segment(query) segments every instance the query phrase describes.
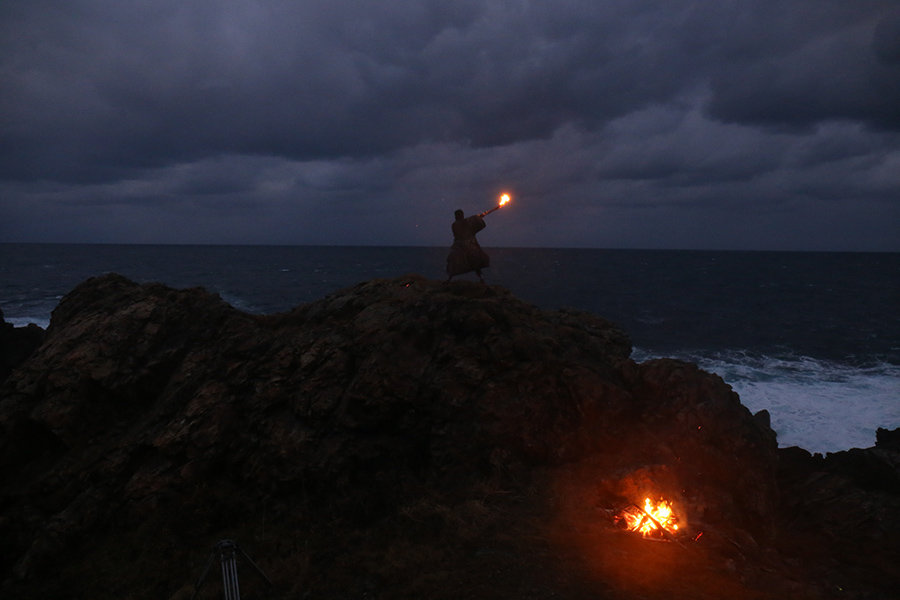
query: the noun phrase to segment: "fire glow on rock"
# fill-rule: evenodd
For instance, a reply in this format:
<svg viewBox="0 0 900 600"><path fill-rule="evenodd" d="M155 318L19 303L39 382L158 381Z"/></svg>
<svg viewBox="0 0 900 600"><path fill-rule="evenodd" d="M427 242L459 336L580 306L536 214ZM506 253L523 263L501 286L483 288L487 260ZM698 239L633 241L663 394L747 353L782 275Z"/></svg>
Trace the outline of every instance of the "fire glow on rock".
<svg viewBox="0 0 900 600"><path fill-rule="evenodd" d="M645 537L664 537L666 533L673 534L678 533L678 519L670 503L662 498L654 504L649 497L644 500L643 508L634 504L620 512L616 519L626 530L638 532Z"/></svg>

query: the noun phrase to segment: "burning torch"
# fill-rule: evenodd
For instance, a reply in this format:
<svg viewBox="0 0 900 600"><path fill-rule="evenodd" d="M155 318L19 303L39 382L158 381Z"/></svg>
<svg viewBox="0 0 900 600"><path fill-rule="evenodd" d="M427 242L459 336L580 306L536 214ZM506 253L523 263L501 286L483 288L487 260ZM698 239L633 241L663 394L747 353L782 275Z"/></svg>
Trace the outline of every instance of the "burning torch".
<svg viewBox="0 0 900 600"><path fill-rule="evenodd" d="M479 214L479 216L483 217L499 209L505 205L510 202L511 198L509 194L504 193L500 196L499 203L496 207L490 209Z"/></svg>

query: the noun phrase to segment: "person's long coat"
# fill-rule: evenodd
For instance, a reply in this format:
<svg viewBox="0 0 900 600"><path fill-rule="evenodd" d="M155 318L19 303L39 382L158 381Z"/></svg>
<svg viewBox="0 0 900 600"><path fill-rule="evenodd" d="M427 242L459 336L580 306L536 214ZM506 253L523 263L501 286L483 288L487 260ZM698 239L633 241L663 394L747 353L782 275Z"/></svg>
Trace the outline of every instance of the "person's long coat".
<svg viewBox="0 0 900 600"><path fill-rule="evenodd" d="M459 275L472 271L476 271L489 266L490 258L480 246L476 238L477 233L486 227L484 219L478 215L474 215L467 218L456 220L452 225L454 240L447 259L447 272L449 276Z"/></svg>

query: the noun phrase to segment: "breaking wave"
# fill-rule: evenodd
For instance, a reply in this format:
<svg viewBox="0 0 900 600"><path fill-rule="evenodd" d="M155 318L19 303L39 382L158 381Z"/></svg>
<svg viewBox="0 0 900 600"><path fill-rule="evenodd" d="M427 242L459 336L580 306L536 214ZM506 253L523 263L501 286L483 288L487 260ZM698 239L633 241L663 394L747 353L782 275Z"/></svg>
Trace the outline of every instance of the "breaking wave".
<svg viewBox="0 0 900 600"><path fill-rule="evenodd" d="M49 326L50 320L48 316L47 318L41 317L34 318L28 317L5 317L4 319L6 322L11 324L15 327L25 327L32 323L44 329L45 329Z"/></svg>
<svg viewBox="0 0 900 600"><path fill-rule="evenodd" d="M765 409L770 413L772 428L777 432L779 447L799 446L811 452L834 452L855 447L864 448L874 446L876 428L881 427L891 429L900 426L900 365L885 363L855 365L822 360L805 356L767 356L734 351L709 354L687 353L671 356L698 364L704 370L718 374L739 394L742 403L753 413ZM637 350L634 357L638 362L659 356Z"/></svg>

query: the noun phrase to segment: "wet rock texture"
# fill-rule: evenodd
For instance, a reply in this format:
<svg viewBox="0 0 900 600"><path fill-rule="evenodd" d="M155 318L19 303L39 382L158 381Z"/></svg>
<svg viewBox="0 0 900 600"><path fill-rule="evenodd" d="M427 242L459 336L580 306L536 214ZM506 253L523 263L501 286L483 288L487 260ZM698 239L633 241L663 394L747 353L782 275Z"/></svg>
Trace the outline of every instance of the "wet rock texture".
<svg viewBox="0 0 900 600"><path fill-rule="evenodd" d="M2 311L0 311L0 382L6 379L14 367L24 361L42 342L44 335L44 331L36 325L31 324L26 327L15 327L11 324L5 322Z"/></svg>
<svg viewBox="0 0 900 600"><path fill-rule="evenodd" d="M12 360L0 396L0 588L5 598L190 598L209 558L215 559L197 598L222 597L215 543L233 538L271 581L271 588L247 561L237 563L243 597L303 598L888 598L900 581L900 452L896 432L881 430L876 447L820 457L795 448L779 450L765 415L752 416L725 382L691 364L667 359L634 364L627 334L597 316L572 310L541 311L497 287L461 281L445 284L414 276L369 281L277 316L243 314L202 289L176 290L108 275L88 280L62 299L40 344ZM683 524L679 534L661 542L645 540L614 525L615 511L650 494L672 500Z"/></svg>

